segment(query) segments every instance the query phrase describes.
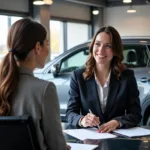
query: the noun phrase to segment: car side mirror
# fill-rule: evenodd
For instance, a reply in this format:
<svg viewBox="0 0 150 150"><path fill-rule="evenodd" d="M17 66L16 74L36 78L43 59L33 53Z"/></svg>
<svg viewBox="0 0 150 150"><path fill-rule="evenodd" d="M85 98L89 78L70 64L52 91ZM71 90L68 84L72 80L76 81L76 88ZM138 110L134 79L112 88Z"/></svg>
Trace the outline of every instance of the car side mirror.
<svg viewBox="0 0 150 150"><path fill-rule="evenodd" d="M89 54L89 50L88 49L83 51L84 55L88 56Z"/></svg>
<svg viewBox="0 0 150 150"><path fill-rule="evenodd" d="M58 63L53 65L52 65L51 69L51 73L52 73L54 77L57 77L60 71L60 64Z"/></svg>

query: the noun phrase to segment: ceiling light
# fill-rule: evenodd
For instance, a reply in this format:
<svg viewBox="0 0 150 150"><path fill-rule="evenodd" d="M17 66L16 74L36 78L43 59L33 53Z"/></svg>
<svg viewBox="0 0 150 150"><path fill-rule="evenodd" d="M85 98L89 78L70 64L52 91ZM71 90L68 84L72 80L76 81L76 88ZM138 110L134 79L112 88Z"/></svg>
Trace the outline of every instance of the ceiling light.
<svg viewBox="0 0 150 150"><path fill-rule="evenodd" d="M33 4L36 5L44 5L46 3L42 0L33 0Z"/></svg>
<svg viewBox="0 0 150 150"><path fill-rule="evenodd" d="M131 0L123 0L123 3L131 3L133 1Z"/></svg>
<svg viewBox="0 0 150 150"><path fill-rule="evenodd" d="M51 5L53 2L53 0L44 0L44 3L48 5Z"/></svg>
<svg viewBox="0 0 150 150"><path fill-rule="evenodd" d="M147 41L143 40L141 40L140 43L147 43Z"/></svg>
<svg viewBox="0 0 150 150"><path fill-rule="evenodd" d="M136 10L134 9L129 9L128 8L127 13L136 13Z"/></svg>
<svg viewBox="0 0 150 150"><path fill-rule="evenodd" d="M136 11L132 6L132 4L129 9L128 8L127 13L136 13Z"/></svg>
<svg viewBox="0 0 150 150"><path fill-rule="evenodd" d="M95 15L98 15L99 13L99 12L98 8L94 8L92 12L94 16Z"/></svg>
<svg viewBox="0 0 150 150"><path fill-rule="evenodd" d="M146 0L146 4L150 4L150 0Z"/></svg>

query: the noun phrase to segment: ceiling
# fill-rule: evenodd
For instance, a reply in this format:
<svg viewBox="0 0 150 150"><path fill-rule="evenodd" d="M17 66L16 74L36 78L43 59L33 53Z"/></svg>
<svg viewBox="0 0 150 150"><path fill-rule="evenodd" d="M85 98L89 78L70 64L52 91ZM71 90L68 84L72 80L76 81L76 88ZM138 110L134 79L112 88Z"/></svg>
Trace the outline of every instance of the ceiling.
<svg viewBox="0 0 150 150"><path fill-rule="evenodd" d="M131 5L129 4L127 4L123 3L123 0L105 0L106 7L107 6L122 6ZM132 0L132 3L131 4L134 5L146 5L150 4L150 0Z"/></svg>
<svg viewBox="0 0 150 150"><path fill-rule="evenodd" d="M132 4L133 5L150 5L150 0L132 0L132 3L127 3L129 4L123 3L123 0L64 0L67 1L77 3L83 4L91 6L103 7L107 7L120 6L127 6Z"/></svg>

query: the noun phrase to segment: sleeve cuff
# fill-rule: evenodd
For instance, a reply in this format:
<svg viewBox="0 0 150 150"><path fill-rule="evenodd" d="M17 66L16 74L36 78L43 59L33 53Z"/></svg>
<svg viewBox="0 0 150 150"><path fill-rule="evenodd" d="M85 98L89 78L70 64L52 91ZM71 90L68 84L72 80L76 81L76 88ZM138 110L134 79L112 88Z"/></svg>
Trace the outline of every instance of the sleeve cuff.
<svg viewBox="0 0 150 150"><path fill-rule="evenodd" d="M81 127L83 127L81 123L81 120L85 117L81 117L78 122L78 125Z"/></svg>
<svg viewBox="0 0 150 150"><path fill-rule="evenodd" d="M119 120L120 126L117 128L122 128L123 126L122 122L120 121Z"/></svg>

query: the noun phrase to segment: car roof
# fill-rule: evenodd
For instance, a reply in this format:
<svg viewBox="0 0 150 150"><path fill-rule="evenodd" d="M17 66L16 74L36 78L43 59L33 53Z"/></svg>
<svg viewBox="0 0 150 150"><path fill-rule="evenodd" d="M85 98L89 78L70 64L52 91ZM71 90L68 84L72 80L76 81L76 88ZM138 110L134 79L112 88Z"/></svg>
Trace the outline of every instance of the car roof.
<svg viewBox="0 0 150 150"><path fill-rule="evenodd" d="M127 36L122 36L121 38L123 43L136 44L141 44L150 45L150 37L148 36L143 36L135 37L131 36L133 37ZM92 41L91 39L86 42L84 43L88 43Z"/></svg>
<svg viewBox="0 0 150 150"><path fill-rule="evenodd" d="M130 37L122 36L121 38L123 43L128 43L131 44L129 43L136 44L141 44L150 45L150 37Z"/></svg>
<svg viewBox="0 0 150 150"><path fill-rule="evenodd" d="M88 46L92 40L93 39L91 39L87 41L72 48L64 52L58 56L56 57L51 61L47 63L43 69L37 69L33 72L36 73L42 73L46 68L60 59L61 59L62 55L64 58L64 56L69 54L78 49L83 48ZM150 45L150 37L130 37L125 36L121 37L123 44L137 44L146 45Z"/></svg>
<svg viewBox="0 0 150 150"><path fill-rule="evenodd" d="M141 44L150 45L150 37L142 37L144 36L137 37L123 36L121 38L123 43L136 44ZM84 43L84 44L89 43L93 40L91 39L85 42Z"/></svg>

